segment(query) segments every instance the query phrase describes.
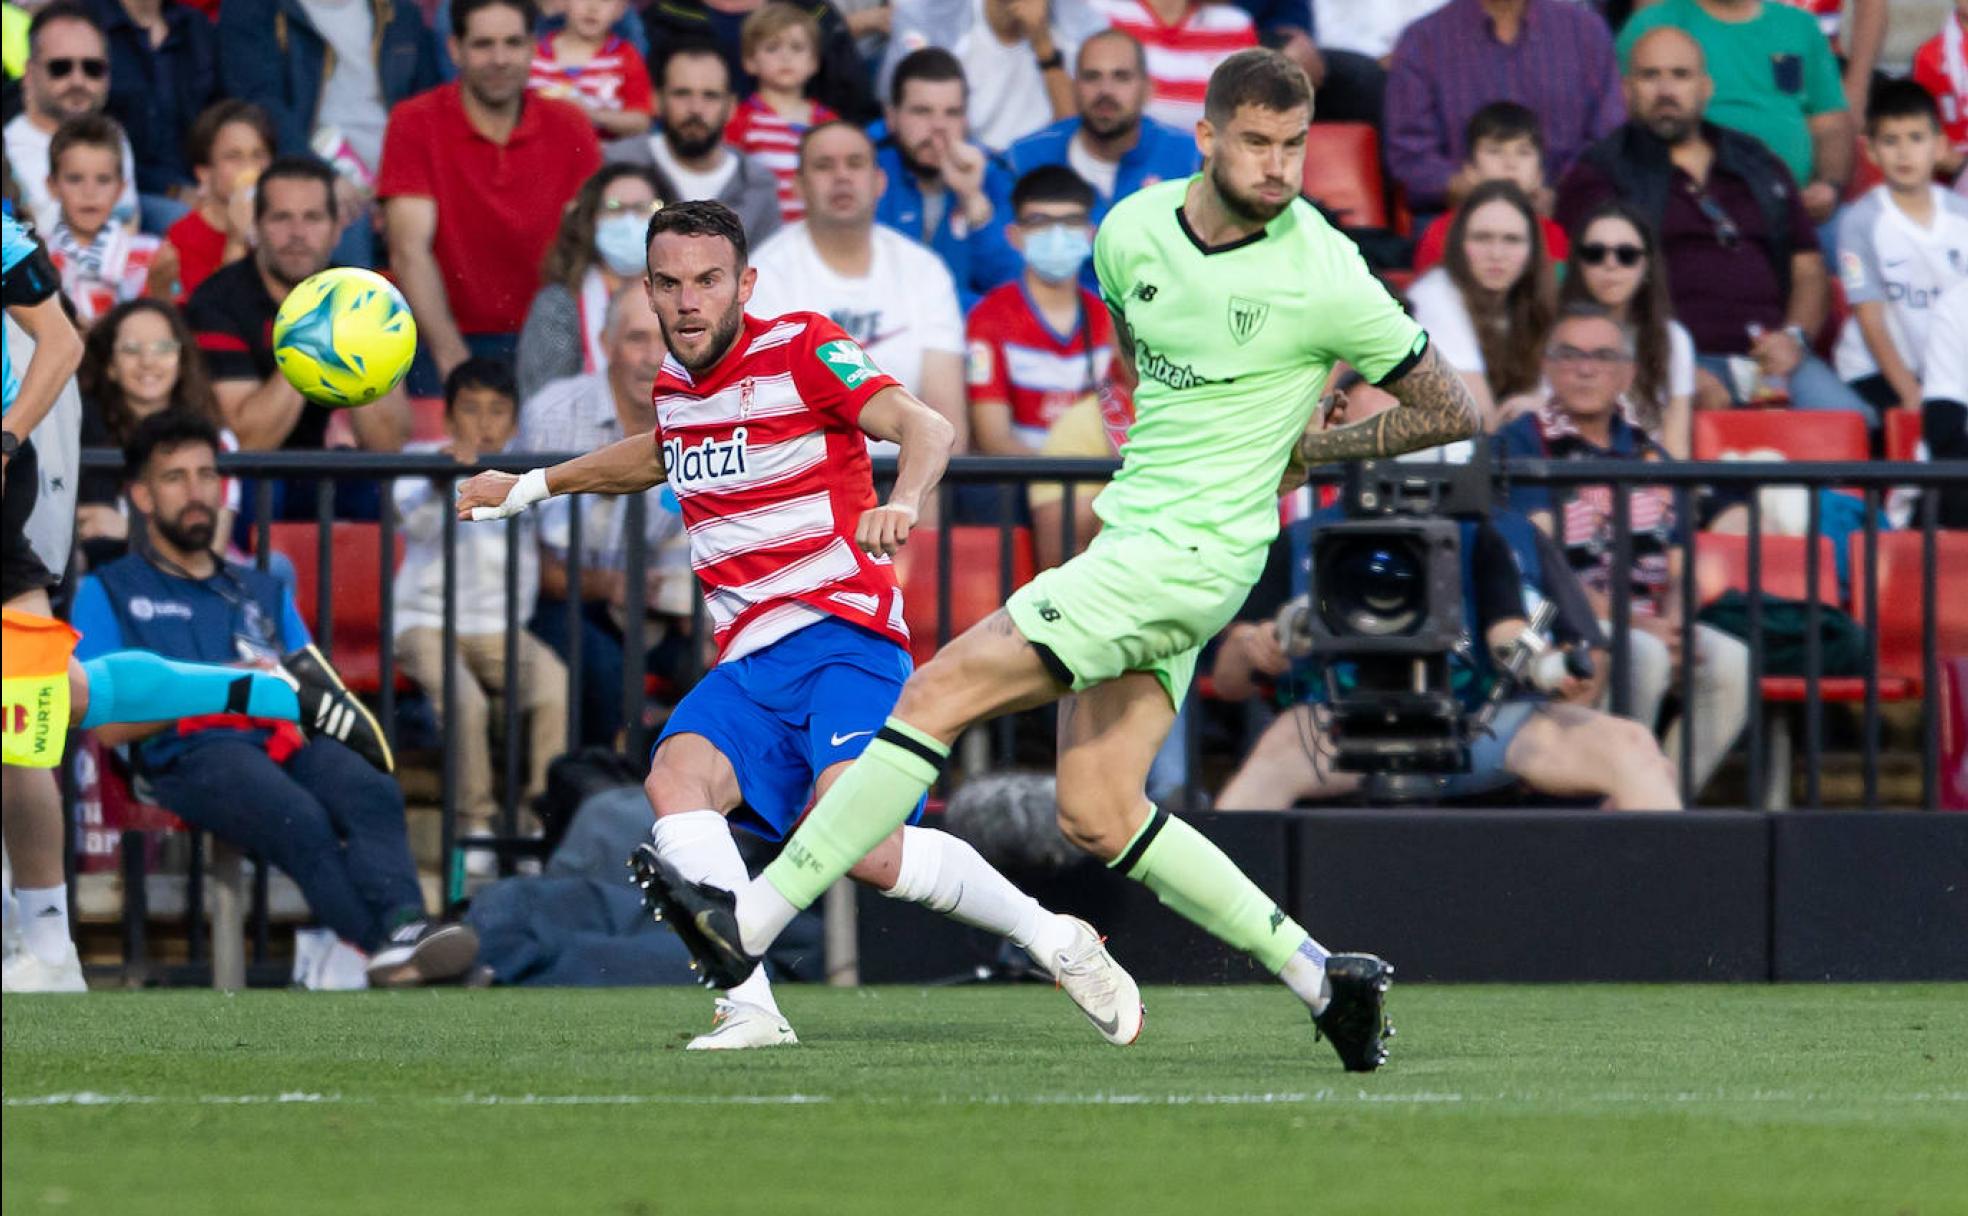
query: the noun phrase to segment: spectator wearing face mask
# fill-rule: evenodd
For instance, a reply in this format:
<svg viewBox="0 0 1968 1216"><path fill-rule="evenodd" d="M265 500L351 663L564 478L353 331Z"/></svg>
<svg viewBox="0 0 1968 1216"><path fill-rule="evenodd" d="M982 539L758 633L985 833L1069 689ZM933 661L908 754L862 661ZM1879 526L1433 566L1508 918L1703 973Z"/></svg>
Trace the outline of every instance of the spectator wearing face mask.
<svg viewBox="0 0 1968 1216"><path fill-rule="evenodd" d="M607 356L602 336L609 300L622 288L644 276L644 236L649 217L663 202L654 171L645 166L613 163L598 170L580 189L564 215L542 265L543 284L533 299L520 332L516 361L516 377L520 402L528 401L544 386L561 378L606 371Z"/></svg>
<svg viewBox="0 0 1968 1216"><path fill-rule="evenodd" d="M1039 168L1020 179L1012 194L1014 221L1007 234L1025 261L1021 277L986 294L970 312L967 324L967 383L974 450L984 454L1029 455L1037 453L1051 427L1069 408L1095 391L1113 355L1112 323L1097 297L1078 283L1080 270L1091 253L1093 189L1069 168L1054 165Z"/></svg>

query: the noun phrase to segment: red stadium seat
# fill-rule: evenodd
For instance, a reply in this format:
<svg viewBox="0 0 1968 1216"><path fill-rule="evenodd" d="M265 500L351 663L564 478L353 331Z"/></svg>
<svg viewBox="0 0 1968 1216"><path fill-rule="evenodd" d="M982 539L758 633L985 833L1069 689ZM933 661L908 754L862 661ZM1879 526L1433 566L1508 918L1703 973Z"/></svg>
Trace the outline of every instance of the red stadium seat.
<svg viewBox="0 0 1968 1216"><path fill-rule="evenodd" d="M1921 411L1910 408L1893 408L1884 412L1885 457L1889 460L1900 461L1911 461L1915 459L1918 446L1922 437L1922 420Z"/></svg>
<svg viewBox="0 0 1968 1216"><path fill-rule="evenodd" d="M1759 570L1763 594L1801 601L1807 597L1807 547L1805 537L1766 536L1762 539ZM1705 566L1716 561L1726 573L1726 589L1747 592L1749 588L1749 536L1703 532L1696 537L1697 561ZM1840 599L1832 541L1820 535L1818 597L1822 603L1837 605Z"/></svg>
<svg viewBox="0 0 1968 1216"><path fill-rule="evenodd" d="M332 663L352 690L372 694L380 689L380 621L384 579L380 564L380 525L364 522L336 522L333 526ZM277 522L271 525L272 548L288 556L296 570L295 598L299 612L311 630L315 627L318 602L317 571L318 527L311 522ZM402 558L402 540L399 533L391 565L392 572ZM326 639L317 639L327 651Z"/></svg>
<svg viewBox="0 0 1968 1216"><path fill-rule="evenodd" d="M1347 227L1388 228L1390 214L1379 161L1378 136L1373 126L1362 123L1318 123L1310 127L1302 183L1303 192L1337 214Z"/></svg>
<svg viewBox="0 0 1968 1216"><path fill-rule="evenodd" d="M1867 460L1871 454L1866 424L1862 416L1850 411L1758 410L1706 410L1695 412L1693 422L1693 457L1698 460L1712 460L1762 449L1778 450L1788 460L1803 461Z"/></svg>
<svg viewBox="0 0 1968 1216"><path fill-rule="evenodd" d="M1923 686L1922 619L1923 541L1918 530L1881 533L1879 561L1879 667L1882 675L1905 681L1911 695L1918 695ZM1941 661L1968 656L1968 531L1944 530L1937 533L1934 569L1937 656ZM1869 606L1862 587L1865 576L1865 538L1862 532L1852 535L1849 549L1854 590L1853 615L1863 623L1867 619Z"/></svg>
<svg viewBox="0 0 1968 1216"><path fill-rule="evenodd" d="M427 441L442 440L447 438L444 400L440 397L411 397L409 401L411 416L410 438L414 441Z"/></svg>
<svg viewBox="0 0 1968 1216"><path fill-rule="evenodd" d="M952 573L950 581L950 635L952 639L999 608L1012 591L1032 579L1037 564L1029 528L1011 528L1012 564L1010 585L1001 584L1001 532L995 525L956 525L950 529ZM904 594L904 616L911 634L911 649L918 665L927 661L937 650L939 535L935 529L917 529L894 559L896 576Z"/></svg>

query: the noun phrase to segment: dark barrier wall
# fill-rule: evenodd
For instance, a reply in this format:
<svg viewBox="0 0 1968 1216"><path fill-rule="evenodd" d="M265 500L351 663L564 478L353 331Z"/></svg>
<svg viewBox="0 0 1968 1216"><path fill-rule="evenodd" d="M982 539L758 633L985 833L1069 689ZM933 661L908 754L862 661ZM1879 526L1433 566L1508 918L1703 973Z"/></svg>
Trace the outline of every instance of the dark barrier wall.
<svg viewBox="0 0 1968 1216"><path fill-rule="evenodd" d="M1968 816L1706 813L1651 816L1571 812L1338 811L1267 815L1202 814L1190 818L1330 948L1372 950L1395 962L1402 979L1471 982L1831 980L1968 980ZM1254 966L1164 909L1138 885L1090 863L1049 879L1019 878L1051 907L1085 916L1106 936L1117 957L1145 983L1249 982L1265 979ZM960 979L1001 956L996 942L914 908L865 893L859 903L862 980L871 983Z"/></svg>

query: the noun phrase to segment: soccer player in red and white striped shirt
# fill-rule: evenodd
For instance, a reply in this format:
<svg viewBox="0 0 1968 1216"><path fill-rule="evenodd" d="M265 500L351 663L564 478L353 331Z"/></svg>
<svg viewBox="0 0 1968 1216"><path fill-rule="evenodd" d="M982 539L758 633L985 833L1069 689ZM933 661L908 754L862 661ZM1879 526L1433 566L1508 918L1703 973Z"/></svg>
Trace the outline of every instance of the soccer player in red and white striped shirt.
<svg viewBox="0 0 1968 1216"><path fill-rule="evenodd" d="M1153 93L1146 115L1186 133L1203 117L1203 102L1209 79L1216 67L1236 51L1260 45L1251 17L1238 5L1197 0L1089 0L1093 8L1107 18L1112 27L1130 34L1143 46Z"/></svg>
<svg viewBox="0 0 1968 1216"><path fill-rule="evenodd" d="M654 109L653 91L646 64L633 46L610 30L625 12L627 0L567 0L565 27L541 37L531 63L528 90L576 104L584 111L602 139L642 134L650 129Z"/></svg>
<svg viewBox="0 0 1968 1216"><path fill-rule="evenodd" d="M459 487L460 518L504 518L554 493L639 493L667 479L678 498L716 636L719 663L675 708L658 743L646 787L657 817L652 842L635 855L639 876L665 866L691 880L734 890L748 880L726 819L773 840L787 837L805 810L878 735L911 668L901 600L891 564L944 468L955 435L950 423L872 365L858 345L823 315L798 311L769 321L743 315L755 281L739 219L724 205L707 201L667 206L651 219L647 284L670 351L655 387L656 429L546 470L479 474ZM1085 922L1049 912L1009 883L967 844L940 832L905 825L854 867L851 875L886 892L1012 939L1052 974L1110 1042L1130 1043L1141 1028L1139 991ZM721 998L715 1027L690 1045L700 1049L763 1047L797 1042L759 968ZM900 444L895 484L885 505L875 495L865 436Z"/></svg>
<svg viewBox="0 0 1968 1216"><path fill-rule="evenodd" d="M796 184L800 142L806 130L838 118L831 110L806 97L805 90L819 68L819 25L810 12L773 0L752 13L741 26L742 66L757 82L756 92L740 102L725 130L725 142L754 157L771 170L778 182L778 199L783 221L789 224L804 218L805 204Z"/></svg>

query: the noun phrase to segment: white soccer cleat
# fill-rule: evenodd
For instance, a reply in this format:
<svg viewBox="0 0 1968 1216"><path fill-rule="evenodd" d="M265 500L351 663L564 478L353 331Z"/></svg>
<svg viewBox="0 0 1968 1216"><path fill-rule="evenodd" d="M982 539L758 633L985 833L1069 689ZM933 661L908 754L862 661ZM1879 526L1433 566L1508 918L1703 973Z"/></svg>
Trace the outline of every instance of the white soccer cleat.
<svg viewBox="0 0 1968 1216"><path fill-rule="evenodd" d="M698 1051L738 1050L797 1045L798 1039L787 1020L757 1005L720 998L715 1002L714 1025L711 1030L693 1039L687 1046L687 1050Z"/></svg>
<svg viewBox="0 0 1968 1216"><path fill-rule="evenodd" d="M1035 959L1049 973L1108 1042L1120 1046L1133 1044L1142 1031L1144 1016L1138 985L1107 951L1102 937L1084 920L1061 916L1072 928L1072 940L1051 959Z"/></svg>
<svg viewBox="0 0 1968 1216"><path fill-rule="evenodd" d="M88 989L74 944L68 943L64 959L50 964L23 947L4 962L4 973L0 975L0 991L10 994L41 993L86 993Z"/></svg>

